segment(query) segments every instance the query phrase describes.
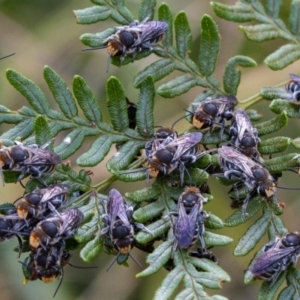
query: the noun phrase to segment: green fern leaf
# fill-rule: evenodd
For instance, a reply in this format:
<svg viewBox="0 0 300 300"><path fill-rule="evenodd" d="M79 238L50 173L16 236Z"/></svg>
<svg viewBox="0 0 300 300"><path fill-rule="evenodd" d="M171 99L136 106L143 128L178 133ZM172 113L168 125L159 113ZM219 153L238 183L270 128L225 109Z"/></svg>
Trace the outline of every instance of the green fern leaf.
<svg viewBox="0 0 300 300"><path fill-rule="evenodd" d="M73 82L73 91L78 103L82 110L86 118L90 121L93 127L93 123L99 127L102 119L100 108L96 100L96 99L91 90L86 83L83 78L78 75L74 77Z"/></svg>
<svg viewBox="0 0 300 300"><path fill-rule="evenodd" d="M72 120L72 118L78 115L78 112L75 100L72 95L66 84L58 74L52 69L48 66L44 66L44 77L48 85L48 86L52 93L61 110L65 117Z"/></svg>
<svg viewBox="0 0 300 300"><path fill-rule="evenodd" d="M235 247L234 254L236 256L243 256L249 253L255 246L266 232L268 227L269 227L270 221L270 214L267 210L260 219L258 219L254 224L250 226L244 235L239 241L237 246Z"/></svg>
<svg viewBox="0 0 300 300"><path fill-rule="evenodd" d="M199 63L199 67L200 71L203 76L208 76L212 75L215 69L216 62L218 57L220 45L220 40L219 33L217 25L210 16L204 15L201 21L202 32L200 38Z"/></svg>
<svg viewBox="0 0 300 300"><path fill-rule="evenodd" d="M175 21L175 28L176 42L178 53L182 58L186 58L191 51L192 43L192 36L191 31L186 14L184 14L186 13L182 11L176 16Z"/></svg>
<svg viewBox="0 0 300 300"><path fill-rule="evenodd" d="M97 23L97 22L105 20L110 16L111 12L110 8L107 6L95 6L91 7L79 10L74 10L74 13L76 17L78 25L79 24L90 24Z"/></svg>
<svg viewBox="0 0 300 300"><path fill-rule="evenodd" d="M141 85L138 100L137 106L136 117L137 129L140 135L146 137L150 137L154 135L154 115L153 117L154 104L155 90L152 78L147 76Z"/></svg>

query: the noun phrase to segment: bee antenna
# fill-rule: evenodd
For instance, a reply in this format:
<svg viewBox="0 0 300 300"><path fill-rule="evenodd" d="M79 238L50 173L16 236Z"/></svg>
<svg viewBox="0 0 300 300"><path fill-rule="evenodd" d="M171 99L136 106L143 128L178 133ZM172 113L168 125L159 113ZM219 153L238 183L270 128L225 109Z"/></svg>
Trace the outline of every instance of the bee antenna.
<svg viewBox="0 0 300 300"><path fill-rule="evenodd" d="M144 171L148 169L145 167L141 168L140 168L132 170L128 170L117 173L121 175L124 174L129 174L134 173L138 171Z"/></svg>
<svg viewBox="0 0 300 300"><path fill-rule="evenodd" d="M25 187L21 180L19 182L21 186L25 189L27 188Z"/></svg>
<svg viewBox="0 0 300 300"><path fill-rule="evenodd" d="M83 51L89 51L103 49L107 48L107 46L98 46L100 47L90 48L85 48L81 50Z"/></svg>
<svg viewBox="0 0 300 300"><path fill-rule="evenodd" d="M0 60L7 58L16 54L17 53L14 53L10 54L6 56L0 58Z"/></svg>
<svg viewBox="0 0 300 300"><path fill-rule="evenodd" d="M109 265L106 270L107 273L111 267L115 262L120 254L120 252L118 252L118 254L116 256Z"/></svg>
<svg viewBox="0 0 300 300"><path fill-rule="evenodd" d="M130 253L129 251L128 254L132 259L135 263L136 261L136 264L140 266L141 269L142 267L142 266Z"/></svg>
<svg viewBox="0 0 300 300"><path fill-rule="evenodd" d="M300 190L300 188L287 187L281 186L276 186L276 188L284 189L289 190Z"/></svg>
<svg viewBox="0 0 300 300"><path fill-rule="evenodd" d="M0 167L0 174L3 185L4 187L5 183L3 172L2 167Z"/></svg>
<svg viewBox="0 0 300 300"><path fill-rule="evenodd" d="M108 57L106 65L106 73L108 73L110 65L111 53L108 55Z"/></svg>
<svg viewBox="0 0 300 300"><path fill-rule="evenodd" d="M173 128L175 125L176 124L180 121L186 117L187 116L184 116L180 118L173 123L171 127L173 130Z"/></svg>
<svg viewBox="0 0 300 300"><path fill-rule="evenodd" d="M64 273L63 269L61 269L61 276L58 286L55 291L53 295L53 299L55 297L62 283L63 279Z"/></svg>
<svg viewBox="0 0 300 300"><path fill-rule="evenodd" d="M196 186L199 180L202 176L204 173L204 172L208 171L207 170L211 165L212 164L208 164L202 171L199 175L196 181Z"/></svg>
<svg viewBox="0 0 300 300"><path fill-rule="evenodd" d="M74 268L81 269L94 269L99 267L96 266L92 266L86 267L82 266L78 266L68 263L68 265Z"/></svg>

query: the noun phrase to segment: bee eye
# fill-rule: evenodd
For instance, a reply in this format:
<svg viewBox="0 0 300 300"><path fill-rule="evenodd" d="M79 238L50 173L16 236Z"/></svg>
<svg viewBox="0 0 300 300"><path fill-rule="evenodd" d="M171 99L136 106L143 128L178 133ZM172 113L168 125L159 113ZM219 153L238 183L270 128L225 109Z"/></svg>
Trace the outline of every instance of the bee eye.
<svg viewBox="0 0 300 300"><path fill-rule="evenodd" d="M25 199L26 199L27 202L33 205L38 205L41 200L41 198L42 198L40 194L36 193L32 193L28 195L27 195Z"/></svg>
<svg viewBox="0 0 300 300"><path fill-rule="evenodd" d="M10 154L15 163L23 162L23 161L29 157L29 152L22 148L18 146L11 148Z"/></svg>
<svg viewBox="0 0 300 300"><path fill-rule="evenodd" d="M289 246L300 245L300 236L298 234L294 233L289 233L291 234L287 234L283 240L282 241L282 242L285 246Z"/></svg>
<svg viewBox="0 0 300 300"><path fill-rule="evenodd" d="M162 162L166 164L170 163L172 161L174 154L174 152L167 149L162 149L158 151L157 150L156 157L157 159Z"/></svg>
<svg viewBox="0 0 300 300"><path fill-rule="evenodd" d="M245 147L256 147L256 143L254 139L253 138L249 136L244 136L246 137L243 137L241 141L241 145Z"/></svg>
<svg viewBox="0 0 300 300"><path fill-rule="evenodd" d="M58 229L55 223L54 223L50 221L46 221L41 224L42 231L43 230L49 237L53 238L57 235L58 231Z"/></svg>
<svg viewBox="0 0 300 300"><path fill-rule="evenodd" d="M157 129L156 136L157 138L162 139L166 139L168 137L173 135L173 131L169 129L163 128L158 130Z"/></svg>
<svg viewBox="0 0 300 300"><path fill-rule="evenodd" d="M137 34L136 33L131 31L124 30L119 33L119 37L120 41L124 46L128 48L132 46L137 38Z"/></svg>
<svg viewBox="0 0 300 300"><path fill-rule="evenodd" d="M214 117L217 115L218 111L218 109L216 105L212 103L208 103L203 106L203 111L208 115Z"/></svg>
<svg viewBox="0 0 300 300"><path fill-rule="evenodd" d="M264 180L267 176L268 178L268 171L266 169L258 167L256 167L252 169L253 174L256 179L259 180Z"/></svg>

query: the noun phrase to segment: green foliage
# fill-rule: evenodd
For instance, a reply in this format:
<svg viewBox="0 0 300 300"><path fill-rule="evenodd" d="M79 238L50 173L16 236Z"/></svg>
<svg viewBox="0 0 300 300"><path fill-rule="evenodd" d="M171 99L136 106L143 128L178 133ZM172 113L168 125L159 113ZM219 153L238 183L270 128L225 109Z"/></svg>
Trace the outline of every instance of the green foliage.
<svg viewBox="0 0 300 300"><path fill-rule="evenodd" d="M154 299L226 299L220 295L210 296L206 289L220 289L223 282L230 282L230 276L219 266L209 259L190 256L189 249L177 248L173 230L179 208L178 201L185 189L179 185L181 173L177 170L170 175L154 179L152 184L148 183L147 162L143 153L146 143L153 140L155 133L155 111L156 93L164 98L172 98L187 93L194 87L201 87L205 89L187 110L186 119L190 122L195 105L209 97L220 95L237 95L241 79L241 68L255 67L256 63L252 58L239 55L229 58L225 67L222 82L215 75L218 57L221 50L221 39L217 23L208 15L201 16L199 52L194 55L190 52L195 48L188 14L181 10L174 18L168 3L163 3L157 8L159 20L169 24L164 39L151 50L139 51L136 56L126 55L123 60L118 57L111 57L111 64L124 66L135 60L139 60L153 53L160 58L138 72L133 79L133 87L140 89L136 105L135 126L131 127L126 89L117 77L111 75L106 82L106 102L109 121L105 121L105 112L101 111L99 103L104 101L95 96L85 80L79 75L74 76L71 90L57 73L47 65L44 69L44 78L59 109L52 109L53 105L39 87L29 79L12 69L7 69L7 78L11 85L26 98L29 104L14 112L0 105L0 123L12 125L0 138L5 146L12 146L16 140L22 139L26 146L35 143L40 146L49 143L49 147L64 160L76 154L76 164L82 167L95 167L106 159L106 168L112 175L103 181L92 185L89 171L81 170L76 173L68 162L57 165L53 173L43 175L42 179L48 184L59 182L71 185L70 195L80 192L80 196L72 196L67 208L78 208L84 213L84 219L74 237L81 248L80 256L84 262L92 262L102 251L116 256L117 264L127 265L128 254L119 253L110 237L104 233L107 226L105 219L108 198L105 189L116 181L131 182L147 180L148 184L137 190L125 193L127 204L133 209L134 247L154 247L145 261L150 265L135 277L144 277L152 275L164 268L169 271L154 295ZM237 243L234 252L234 256L244 256L250 253L266 234L270 241L288 232L279 216L284 212L274 197L267 199L246 185L242 186L235 185L228 193L230 198L236 200L238 208L223 221L214 210L204 221L205 232L201 233L207 247L217 247L226 246L232 242L233 238L213 232L224 227L236 227L249 221L248 227ZM263 5L260 1L240 0L234 6L215 2L211 4L218 17L237 22L256 22L257 24L239 27L248 39L258 43L279 37L289 42L267 57L264 62L273 70L282 69L300 57L299 1L292 1L288 27L280 18L281 1L267 0ZM270 110L278 115L260 122L262 115L255 110L248 110L249 117L257 131L260 141L258 147L260 154L266 156L261 164L277 178L288 169L299 168L300 158L297 153L284 153L291 146L300 149L300 138L277 135L278 131L288 125L289 118L299 118L299 104L286 101L288 97L286 90L279 86L262 88L260 94L239 102L238 107L247 108L265 98L271 101ZM204 146L212 145L211 151L184 167L189 175L184 177L184 185L188 187L194 185L204 188L211 174L220 168L220 158L214 149L231 141L232 133L217 126L212 130L205 131L200 144ZM122 0L93 0L94 6L74 11L79 24L91 24L111 18L118 24L129 26L135 17ZM262 283L257 299L272 299L286 278L287 284L281 291L278 299L294 299L299 293L299 271L289 267L272 286L267 282ZM99 33L85 33L80 38L83 44L93 48L102 47L105 39L118 32L119 28L109 28ZM156 0L142 0L139 9L138 18L140 22L148 18L152 21L156 8ZM18 181L19 172L4 170L5 183ZM42 184L32 177L26 184L26 192L31 191ZM246 215L241 205L249 193L253 193L248 205ZM220 184L230 186L237 182L230 179L218 178ZM201 194L208 201L218 201L208 190ZM15 207L6 203L0 206L1 215ZM245 275L245 284L254 279L249 269ZM65 134L61 143L54 142L59 133ZM143 224L149 231L141 230L137 223ZM85 147L81 155L76 152ZM186 126L188 132L196 131ZM275 133L271 138L263 137ZM160 79L164 81L155 86Z"/></svg>
<svg viewBox="0 0 300 300"><path fill-rule="evenodd" d="M213 9L217 16L226 20L241 23L256 21L257 24L248 26L240 25L239 28L250 41L261 42L280 38L287 41L288 43L282 46L267 57L265 58L264 63L273 70L281 70L294 62L300 58L300 32L299 28L300 6L299 1L293 0L290 7L289 20L285 21L280 18L280 11L282 0L254 1L240 0L234 5L229 5L216 2L211 3Z"/></svg>

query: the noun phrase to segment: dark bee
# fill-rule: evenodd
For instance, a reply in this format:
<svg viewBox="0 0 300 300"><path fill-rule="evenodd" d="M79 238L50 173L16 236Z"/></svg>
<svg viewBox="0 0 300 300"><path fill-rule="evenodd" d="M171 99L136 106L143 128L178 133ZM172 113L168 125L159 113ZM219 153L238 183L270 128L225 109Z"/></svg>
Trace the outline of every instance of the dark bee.
<svg viewBox="0 0 300 300"><path fill-rule="evenodd" d="M189 252L189 256L194 257L201 259L204 258L210 260L215 263L217 264L218 262L218 260L211 251L209 251L205 248L198 248L196 249L198 250Z"/></svg>
<svg viewBox="0 0 300 300"><path fill-rule="evenodd" d="M291 265L295 265L300 254L300 234L297 232L293 232L285 235L281 238L277 237L274 242L272 242L266 245L263 250L263 253L256 258L250 265L249 270L256 278L268 281L270 281L270 285L274 284L280 274L284 271Z"/></svg>
<svg viewBox="0 0 300 300"><path fill-rule="evenodd" d="M230 132L232 136L232 144L242 153L247 156L251 158L259 158L260 156L257 147L259 140L257 130L253 127L247 114L243 109L237 109L234 114L234 118L232 124L230 128Z"/></svg>
<svg viewBox="0 0 300 300"><path fill-rule="evenodd" d="M203 234L205 230L204 223L204 219L208 217L208 215L203 209L203 203L208 200L202 196L199 189L196 187L186 187L184 191L180 196L178 200L178 212L170 214L177 216L174 226L174 234L176 241L174 245L174 250L178 247L182 249L188 249L195 241L198 236L203 248L206 248L205 243L203 238Z"/></svg>
<svg viewBox="0 0 300 300"><path fill-rule="evenodd" d="M23 264L23 271L25 279L25 284L28 280L31 281L39 279L46 283L50 283L55 279L63 274L62 269L68 262L71 256L65 248L65 242L62 240L54 244L45 248L40 247L35 251L31 252L30 256L26 258Z"/></svg>
<svg viewBox="0 0 300 300"><path fill-rule="evenodd" d="M21 255L23 248L23 243L21 238L20 235L24 236L22 235L28 236L30 233L32 229L35 224L31 221L27 222L24 220L20 220L17 215L16 213L9 215L0 217L0 242L3 242L8 240L14 237L17 237L19 246L18 248L19 252L19 256Z"/></svg>
<svg viewBox="0 0 300 300"><path fill-rule="evenodd" d="M24 219L39 218L47 215L51 212L55 212L59 214L55 211L59 208L65 203L68 197L67 193L70 188L68 185L59 184L55 184L43 189L37 189L32 192L25 195L24 196L17 205L17 212L20 219Z"/></svg>
<svg viewBox="0 0 300 300"><path fill-rule="evenodd" d="M137 108L135 104L129 101L127 97L126 96L127 109L127 113L129 124L129 128L131 129L135 129L136 127L136 114ZM126 143L124 142L122 143L117 143L116 146L117 151L119 151L121 147Z"/></svg>
<svg viewBox="0 0 300 300"><path fill-rule="evenodd" d="M153 46L161 41L168 27L167 23L159 21L148 21L150 15L141 22L134 21L127 26L123 26L115 27L117 32L106 39L102 43L107 50L109 57L114 56L119 56L121 61L128 55L132 55L133 59L135 55L139 52L147 50L153 50Z"/></svg>
<svg viewBox="0 0 300 300"><path fill-rule="evenodd" d="M107 205L106 210L106 214L104 217L105 222L107 226L106 228L102 229L101 234L108 234L115 248L117 249L118 253L115 260L111 263L107 269L108 270L115 261L120 255L130 256L139 266L140 264L131 256L130 251L134 242L134 228L131 223L132 217L132 208L127 207L121 194L116 189L112 189L109 193ZM148 231L142 224L136 223L134 224L141 229Z"/></svg>
<svg viewBox="0 0 300 300"><path fill-rule="evenodd" d="M204 129L210 127L212 131L216 123L222 126L225 125L226 120L232 120L234 107L238 104L236 97L229 95L222 95L215 97L208 97L203 101L199 103L195 103L191 105L196 106L195 112L194 110L193 115L192 123L194 127L200 129Z"/></svg>
<svg viewBox="0 0 300 300"><path fill-rule="evenodd" d="M294 103L299 103L300 99L300 77L294 74L290 74L290 76L292 80L287 83L285 87L287 92L289 96L287 100Z"/></svg>
<svg viewBox="0 0 300 300"><path fill-rule="evenodd" d="M53 217L48 218L39 222L33 230L31 231L29 239L30 246L37 249L40 245L44 247L48 245L52 245L56 243L62 239L67 239L72 237L79 224L83 219L83 213L78 209L72 209L68 210L63 210L60 214Z"/></svg>
<svg viewBox="0 0 300 300"><path fill-rule="evenodd" d="M223 146L217 150L220 156L220 164L224 172L223 174L217 174L216 176L220 177L224 177L230 180L235 180L244 183L249 189L249 193L243 201L243 212L245 215L248 202L252 196L254 192L258 193L262 196L269 198L276 195L276 187L275 180L265 168L233 148L227 146Z"/></svg>
<svg viewBox="0 0 300 300"><path fill-rule="evenodd" d="M178 136L177 132L170 128L164 128L162 127L156 131L154 137L150 140L152 141L147 142L145 146L145 153L146 157L147 157L151 156L152 152L156 151L160 146L164 146L168 144L172 141L178 138Z"/></svg>
<svg viewBox="0 0 300 300"><path fill-rule="evenodd" d="M28 174L40 180L44 184L45 184L40 177L44 174L52 172L56 164L61 163L61 158L57 154L45 149L50 145L48 143L39 148L36 144L25 146L21 142L16 142L17 145L0 149L0 165L1 169L6 170L21 172L18 178L18 181L25 177Z"/></svg>
<svg viewBox="0 0 300 300"><path fill-rule="evenodd" d="M156 143L156 139L152 145L152 151L149 150L146 144L146 149L145 153L147 161L148 176L153 177L158 177L169 174L173 171L178 168L180 173L180 180L182 185L183 181L185 167L185 163L191 162L195 162L198 157L199 153L198 144L201 140L203 136L200 132L192 132L184 135L178 138L167 138L162 141L158 140Z"/></svg>

